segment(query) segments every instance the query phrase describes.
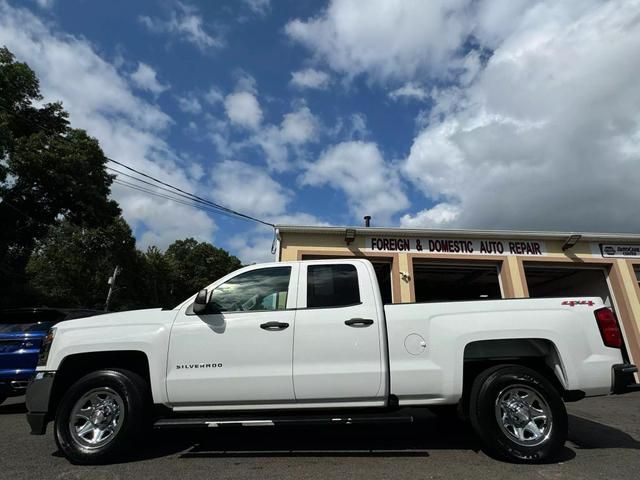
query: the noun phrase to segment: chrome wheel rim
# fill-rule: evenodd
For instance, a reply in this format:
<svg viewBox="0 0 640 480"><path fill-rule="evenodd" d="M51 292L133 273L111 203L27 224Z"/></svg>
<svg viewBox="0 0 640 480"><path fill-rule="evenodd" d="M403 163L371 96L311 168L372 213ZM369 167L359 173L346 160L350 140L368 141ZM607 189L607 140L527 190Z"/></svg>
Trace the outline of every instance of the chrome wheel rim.
<svg viewBox="0 0 640 480"><path fill-rule="evenodd" d="M497 397L495 408L495 416L501 429L509 439L522 446L532 447L544 443L550 436L553 424L553 420L550 407L542 395L533 387L522 385L513 385L501 391Z"/></svg>
<svg viewBox="0 0 640 480"><path fill-rule="evenodd" d="M83 447L89 449L101 448L113 440L122 426L124 419L124 403L121 396L114 390L108 387L102 387L91 390L83 395L75 404L69 418L69 429L74 441Z"/></svg>

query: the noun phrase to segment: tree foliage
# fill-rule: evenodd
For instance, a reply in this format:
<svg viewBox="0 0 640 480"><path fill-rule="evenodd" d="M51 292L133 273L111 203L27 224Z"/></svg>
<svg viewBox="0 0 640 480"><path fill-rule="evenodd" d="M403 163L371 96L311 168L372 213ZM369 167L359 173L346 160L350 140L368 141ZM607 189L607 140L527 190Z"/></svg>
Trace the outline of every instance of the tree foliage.
<svg viewBox="0 0 640 480"><path fill-rule="evenodd" d="M240 267L240 261L226 251L190 238L174 242L164 253L153 246L144 253L137 250L131 230L120 214L120 208L109 196L113 177L106 172L107 159L96 140L83 131L69 127L68 115L60 103L43 103L36 74L24 63L18 62L7 48L0 48L0 286L0 306L33 306L41 304L69 307L103 307L109 287L107 281L117 265L120 269L111 303L113 310L151 306L174 306L216 279Z"/></svg>
<svg viewBox="0 0 640 480"><path fill-rule="evenodd" d="M41 104L42 99L36 74L25 64L18 62L7 48L0 48L0 200L0 272L7 281L7 288L0 290L0 305L12 303L29 293L25 275L26 264L37 241L45 236L51 227L63 220L88 228L106 227L118 217L120 210L116 203L108 198L112 177L105 170L107 160L97 141L81 130L70 128L67 114L60 103Z"/></svg>
<svg viewBox="0 0 640 480"><path fill-rule="evenodd" d="M114 298L114 305L122 307L136 306L137 273L141 265L135 249L135 241L129 227L123 219L119 218L107 226L92 228L81 227L68 221L64 221L50 228L49 232L36 246L29 260L27 271L31 279L31 283L41 303L51 306L72 306L103 307L108 289L108 279L117 264L123 268L122 274L118 277L118 291Z"/></svg>
<svg viewBox="0 0 640 480"><path fill-rule="evenodd" d="M171 294L176 301L181 301L221 277L241 267L241 261L236 257L231 255L226 251L205 242L199 242L192 238L176 241L167 248L165 255L173 274L171 289Z"/></svg>

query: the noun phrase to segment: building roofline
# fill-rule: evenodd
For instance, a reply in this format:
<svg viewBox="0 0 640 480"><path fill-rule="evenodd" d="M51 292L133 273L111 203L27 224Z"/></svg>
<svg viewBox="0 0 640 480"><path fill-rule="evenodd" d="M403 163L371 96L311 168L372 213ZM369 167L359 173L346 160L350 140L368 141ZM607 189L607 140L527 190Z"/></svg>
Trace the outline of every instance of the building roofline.
<svg viewBox="0 0 640 480"><path fill-rule="evenodd" d="M624 233L597 233L576 231L570 232L499 230L449 229L424 229L388 227L336 226L275 225L278 233L344 234L345 230L350 229L355 230L358 236L370 235L388 236L396 234L400 236L423 236L446 237L475 238L523 239L554 240L563 241L572 235L581 235L581 241L605 241L640 242L640 234Z"/></svg>

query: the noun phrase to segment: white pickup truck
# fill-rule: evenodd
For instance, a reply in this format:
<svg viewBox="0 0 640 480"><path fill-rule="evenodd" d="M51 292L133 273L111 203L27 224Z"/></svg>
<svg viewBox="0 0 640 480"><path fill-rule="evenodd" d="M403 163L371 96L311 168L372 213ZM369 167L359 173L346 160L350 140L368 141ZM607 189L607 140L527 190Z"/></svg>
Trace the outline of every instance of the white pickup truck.
<svg viewBox="0 0 640 480"><path fill-rule="evenodd" d="M27 393L28 420L33 434L44 434L48 421L55 420L55 439L60 450L74 463L106 462L124 453L147 427L254 425L383 422L412 421L403 407L456 408L461 417L469 419L489 453L511 461L532 462L550 459L563 445L567 432L567 417L564 401L636 390L633 365L623 362L621 333L613 313L597 298L529 299L383 305L373 266L364 259L272 263L249 266L227 275L173 309L123 312L59 323L47 334L38 367Z"/></svg>

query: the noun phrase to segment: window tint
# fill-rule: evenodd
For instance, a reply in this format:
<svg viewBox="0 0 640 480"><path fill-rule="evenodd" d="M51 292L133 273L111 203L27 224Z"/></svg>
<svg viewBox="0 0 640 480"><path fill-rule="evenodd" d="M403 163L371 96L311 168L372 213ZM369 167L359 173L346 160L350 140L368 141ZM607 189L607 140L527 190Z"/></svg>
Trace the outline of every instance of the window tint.
<svg viewBox="0 0 640 480"><path fill-rule="evenodd" d="M307 307L336 307L356 304L360 302L360 298L357 273L354 265L340 264L338 265L311 265L308 267L307 290Z"/></svg>
<svg viewBox="0 0 640 480"><path fill-rule="evenodd" d="M286 310L286 305L291 267L274 267L255 270L238 275L215 289L211 294L210 305L216 310L222 312L245 311Z"/></svg>

